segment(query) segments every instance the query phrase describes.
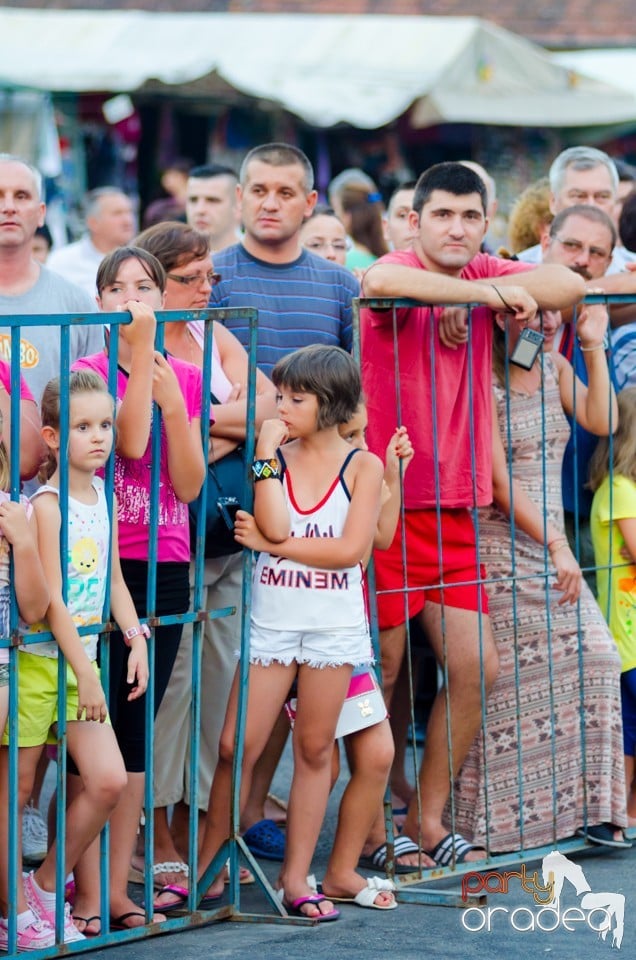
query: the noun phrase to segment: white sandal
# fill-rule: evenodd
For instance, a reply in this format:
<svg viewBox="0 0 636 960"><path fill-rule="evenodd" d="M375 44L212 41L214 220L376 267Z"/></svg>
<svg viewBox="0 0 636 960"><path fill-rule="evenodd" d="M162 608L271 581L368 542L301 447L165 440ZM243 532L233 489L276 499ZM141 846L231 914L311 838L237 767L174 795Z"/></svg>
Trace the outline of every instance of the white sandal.
<svg viewBox="0 0 636 960"><path fill-rule="evenodd" d="M338 903L351 903L361 907L380 910L391 910L397 908L398 904L394 896L390 903L386 904L377 904L375 901L379 893L389 893L393 894L396 889L396 885L390 879L375 876L367 878L366 885L354 896L343 897L341 896L333 896L326 893L320 884L320 891L328 900Z"/></svg>

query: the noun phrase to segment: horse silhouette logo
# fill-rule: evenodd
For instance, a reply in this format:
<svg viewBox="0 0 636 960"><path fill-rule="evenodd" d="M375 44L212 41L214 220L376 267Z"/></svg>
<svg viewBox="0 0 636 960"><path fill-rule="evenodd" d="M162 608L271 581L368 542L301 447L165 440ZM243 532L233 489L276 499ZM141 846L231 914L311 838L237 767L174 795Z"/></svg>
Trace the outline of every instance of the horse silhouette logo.
<svg viewBox="0 0 636 960"><path fill-rule="evenodd" d="M553 892L552 904L557 912L564 883L566 879L575 889L576 893L580 898L580 907L591 911L605 912L605 918L597 928L600 938L605 941L608 933L612 932L612 946L620 949L624 932L625 896L617 893L605 892L593 893L581 867L567 858L564 854L554 850L544 857L542 863L542 872L544 884L551 884Z"/></svg>

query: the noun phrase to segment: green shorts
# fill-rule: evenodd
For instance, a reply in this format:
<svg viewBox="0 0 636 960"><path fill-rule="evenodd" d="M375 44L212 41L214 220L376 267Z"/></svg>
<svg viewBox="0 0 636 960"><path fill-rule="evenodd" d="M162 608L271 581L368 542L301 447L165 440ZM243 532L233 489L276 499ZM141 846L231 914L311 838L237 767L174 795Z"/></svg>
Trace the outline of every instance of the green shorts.
<svg viewBox="0 0 636 960"><path fill-rule="evenodd" d="M38 746L46 743L54 744L58 741L52 728L58 721L58 659L45 657L18 650L18 747ZM68 662L66 668L66 691L67 695L66 718L67 722L77 722L78 696L77 680ZM8 725L1 743L8 745ZM93 662L95 672L99 677L99 667Z"/></svg>

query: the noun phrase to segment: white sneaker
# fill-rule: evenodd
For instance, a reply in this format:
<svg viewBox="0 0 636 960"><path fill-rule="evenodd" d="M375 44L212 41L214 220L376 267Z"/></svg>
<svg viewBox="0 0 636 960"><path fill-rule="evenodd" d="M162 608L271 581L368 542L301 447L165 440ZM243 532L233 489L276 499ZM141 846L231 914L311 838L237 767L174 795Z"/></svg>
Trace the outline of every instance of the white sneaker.
<svg viewBox="0 0 636 960"><path fill-rule="evenodd" d="M53 928L46 922L37 918L31 909L29 909L17 917L17 948L20 952L40 950L55 945L55 933ZM8 951L8 920L0 918L0 950Z"/></svg>
<svg viewBox="0 0 636 960"><path fill-rule="evenodd" d="M31 804L24 808L22 832L22 859L28 863L40 863L45 859L48 849L48 833L46 824L39 810Z"/></svg>
<svg viewBox="0 0 636 960"><path fill-rule="evenodd" d="M24 880L24 890L27 903L35 915L55 930L55 903L44 899L39 892L35 881L33 871ZM76 927L71 916L70 903L64 902L64 942L67 943L85 939L85 936Z"/></svg>

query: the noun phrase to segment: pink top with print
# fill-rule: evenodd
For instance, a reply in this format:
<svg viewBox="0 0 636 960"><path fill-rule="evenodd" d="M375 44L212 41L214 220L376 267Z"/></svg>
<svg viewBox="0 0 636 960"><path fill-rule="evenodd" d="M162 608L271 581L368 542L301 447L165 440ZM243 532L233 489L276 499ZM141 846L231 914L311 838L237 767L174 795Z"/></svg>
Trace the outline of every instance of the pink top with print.
<svg viewBox="0 0 636 960"><path fill-rule="evenodd" d="M118 502L119 549L121 557L128 559L148 560L150 510L151 443L150 439L141 460L132 460L115 455L115 491ZM168 473L167 442L165 428L162 422L158 523L159 529L157 555L159 562L181 561L190 562L190 542L188 508L176 495ZM202 381L201 371L193 364L168 355L167 360L175 372L184 398L188 421L201 416ZM109 360L104 352L77 360L71 369L89 368L95 370L107 383ZM117 400L124 398L128 380L127 374L118 367L117 380Z"/></svg>

